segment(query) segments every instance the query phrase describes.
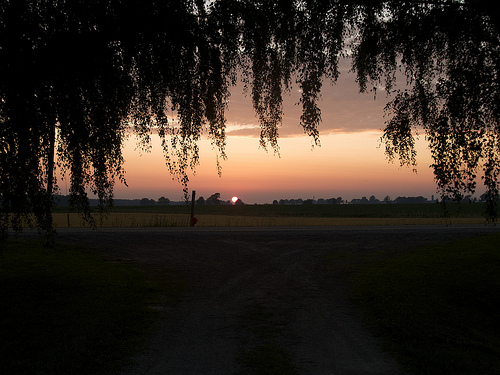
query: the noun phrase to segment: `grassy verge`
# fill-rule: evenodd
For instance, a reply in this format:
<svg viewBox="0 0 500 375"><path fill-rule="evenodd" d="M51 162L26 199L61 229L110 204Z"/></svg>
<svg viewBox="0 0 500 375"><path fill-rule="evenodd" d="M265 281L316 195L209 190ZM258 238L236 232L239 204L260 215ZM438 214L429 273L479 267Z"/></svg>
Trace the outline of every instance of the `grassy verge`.
<svg viewBox="0 0 500 375"><path fill-rule="evenodd" d="M357 265L352 280L356 300L366 313L367 320L375 332L384 338L387 348L398 356L406 368L417 374L497 374L500 367L500 323L498 317L500 302L500 235L496 234L416 250L402 254L386 256L385 260Z"/></svg>
<svg viewBox="0 0 500 375"><path fill-rule="evenodd" d="M155 303L158 296L168 290L168 282L157 279L148 279L144 272L123 264L107 262L97 256L72 247L59 245L54 249L44 249L38 242L22 241L8 241L1 244L4 248L0 260L0 374L106 374L115 372L144 342L157 314L147 306Z"/></svg>

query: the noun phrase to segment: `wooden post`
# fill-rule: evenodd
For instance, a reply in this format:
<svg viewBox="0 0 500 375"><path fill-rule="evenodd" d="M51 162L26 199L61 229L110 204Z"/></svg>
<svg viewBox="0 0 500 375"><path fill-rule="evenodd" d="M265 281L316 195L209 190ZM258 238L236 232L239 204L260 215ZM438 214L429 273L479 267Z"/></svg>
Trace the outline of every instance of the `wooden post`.
<svg viewBox="0 0 500 375"><path fill-rule="evenodd" d="M192 192L191 213L190 220L190 226L194 227L197 221L198 220L194 217L195 205L195 200L196 192L194 189Z"/></svg>

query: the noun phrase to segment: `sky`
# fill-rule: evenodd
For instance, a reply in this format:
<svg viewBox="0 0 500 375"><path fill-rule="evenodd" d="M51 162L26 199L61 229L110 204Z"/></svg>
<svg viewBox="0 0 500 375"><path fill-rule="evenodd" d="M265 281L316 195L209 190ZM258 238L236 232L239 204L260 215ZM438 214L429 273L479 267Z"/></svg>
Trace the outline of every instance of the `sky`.
<svg viewBox="0 0 500 375"><path fill-rule="evenodd" d="M341 197L345 200L374 196L381 200L388 196L394 199L400 196L423 196L429 199L437 194L432 172L430 152L423 136L417 142L417 174L410 168L400 167L399 162L390 163L386 158L380 140L385 119L383 110L388 100L383 90L377 90L376 99L372 93L359 93L354 75L348 72L348 65L341 68L341 75L335 85L325 82L320 103L323 121L319 127L321 147L313 147L312 139L304 134L299 124L301 109L297 105L299 94L296 88L284 96L284 116L279 138L280 156L275 155L272 150L267 151L259 147L260 130L251 103L251 98L242 93L241 85L232 90L227 117L227 161L222 161L222 177L217 174L216 154L207 138L200 141L200 163L194 174L189 174L189 190L196 190L196 196L206 198L215 193L220 193L223 201L237 195L244 203L271 203L275 200L286 199L324 199ZM131 199L147 197L155 200L163 196L175 201L183 199L182 185L171 177L165 164L159 141L154 137L150 154L136 151L136 141L132 135L124 147L127 187L117 182L114 197Z"/></svg>

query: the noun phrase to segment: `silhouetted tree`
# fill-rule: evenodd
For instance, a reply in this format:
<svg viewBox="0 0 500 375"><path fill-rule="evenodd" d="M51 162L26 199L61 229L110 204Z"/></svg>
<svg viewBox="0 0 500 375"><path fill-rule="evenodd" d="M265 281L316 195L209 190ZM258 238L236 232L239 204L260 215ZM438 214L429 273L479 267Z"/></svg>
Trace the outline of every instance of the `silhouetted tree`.
<svg viewBox="0 0 500 375"><path fill-rule="evenodd" d="M218 205L221 203L220 198L220 193L216 193L210 196L210 197L206 199L205 204L208 205Z"/></svg>
<svg viewBox="0 0 500 375"><path fill-rule="evenodd" d="M336 197L338 198L330 198L326 200L326 203L329 204L342 204L344 202L342 198L340 197Z"/></svg>
<svg viewBox="0 0 500 375"><path fill-rule="evenodd" d="M142 198L140 201L140 205L145 206L152 206L156 204L156 202L152 199L146 198Z"/></svg>
<svg viewBox="0 0 500 375"><path fill-rule="evenodd" d="M205 198L204 200L203 196L200 196L196 201L196 205L205 205Z"/></svg>
<svg viewBox="0 0 500 375"><path fill-rule="evenodd" d="M3 0L0 4L0 228L4 234L7 225L20 226L20 214L34 212L40 226L50 231L53 194L57 187L53 172L56 165L64 170L70 181L71 204L89 214L87 191L97 196L101 207L112 202L115 179L125 182L122 148L127 131L132 130L139 136L141 147L149 147L151 134L159 134L170 172L182 183L187 194L188 170L199 165L198 142L205 128L220 158L225 158L225 112L229 98L229 89L240 75L245 83L261 126L261 145L278 151L278 130L283 115L282 96L295 82L301 93L302 116L299 123L318 145L321 113L317 103L325 77L334 83L339 75L339 58L350 58L361 91L383 89L394 98L387 106L387 121L383 137L389 159L399 158L401 164L416 167L414 136L420 130L429 140L436 183L442 195L459 199L476 188L476 173L482 169L490 217L494 217L498 200L500 125L499 9L477 0L409 1L325 1L217 0L210 2L195 0L163 1L150 0L62 1ZM399 72L406 77L406 86L395 87L395 76Z"/></svg>
<svg viewBox="0 0 500 375"><path fill-rule="evenodd" d="M428 201L425 197L419 196L417 197L398 197L392 202L397 203L428 203Z"/></svg>
<svg viewBox="0 0 500 375"><path fill-rule="evenodd" d="M159 198L157 202L158 205L168 205L170 204L170 200L169 199L162 196L162 197Z"/></svg>

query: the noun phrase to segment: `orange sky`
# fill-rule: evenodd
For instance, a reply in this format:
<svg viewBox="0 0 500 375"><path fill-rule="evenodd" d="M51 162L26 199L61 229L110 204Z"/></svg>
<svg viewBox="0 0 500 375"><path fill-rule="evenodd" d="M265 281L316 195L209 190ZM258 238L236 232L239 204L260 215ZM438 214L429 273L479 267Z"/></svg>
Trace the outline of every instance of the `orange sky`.
<svg viewBox="0 0 500 375"><path fill-rule="evenodd" d="M429 198L435 193L432 173L428 167L430 161L424 145L419 144L420 155L419 160L421 166L417 174L406 168L400 168L398 164L388 163L378 142L381 132L367 131L366 132L329 134L321 137L322 146L311 149L311 140L305 136L281 138L280 143L280 157L259 148L258 137L229 137L227 147L228 160L222 163L223 169L221 178L217 176L215 153L212 149L209 141L201 141L201 163L195 174L190 176L190 190L197 190L197 196L207 197L216 192L221 193L221 199L228 200L235 195L239 197L246 203L271 203L274 199L307 198L325 198L340 197L347 199L375 196L381 200L387 195L394 199L398 196L410 196L423 195ZM172 200L182 200L182 190L180 184L172 180L167 170L158 144L153 144L153 152L139 156L134 149L134 142L130 142L125 150L125 165L128 188L121 185L116 187L116 198L139 198L146 197L157 199L162 195Z"/></svg>

